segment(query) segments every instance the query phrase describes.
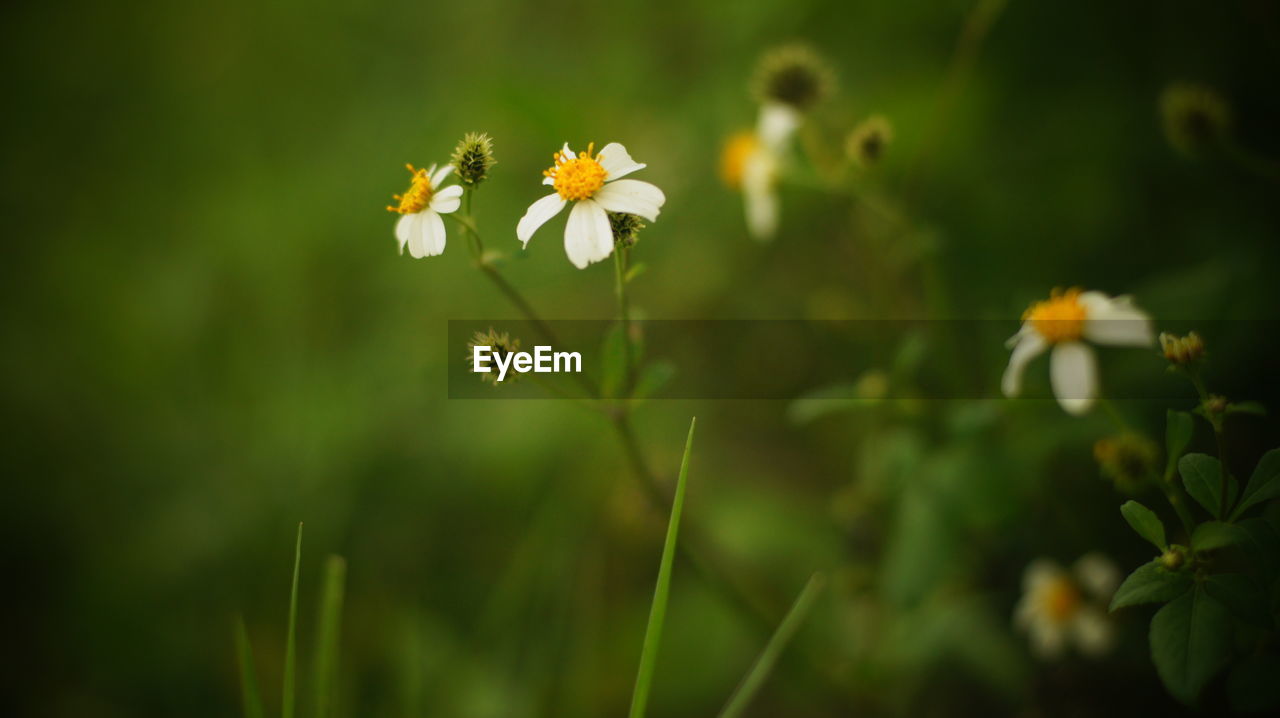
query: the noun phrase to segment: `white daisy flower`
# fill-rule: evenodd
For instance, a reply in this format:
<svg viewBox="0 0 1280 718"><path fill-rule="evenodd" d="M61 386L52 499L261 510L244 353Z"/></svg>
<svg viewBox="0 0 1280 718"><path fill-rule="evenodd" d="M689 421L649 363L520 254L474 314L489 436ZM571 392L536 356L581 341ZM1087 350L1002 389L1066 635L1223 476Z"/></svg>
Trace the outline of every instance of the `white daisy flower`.
<svg viewBox="0 0 1280 718"><path fill-rule="evenodd" d="M1049 299L1034 304L1024 313L1022 328L1006 344L1013 350L1002 380L1002 390L1006 397L1014 398L1020 393L1023 370L1029 361L1051 347L1050 376L1054 394L1062 408L1072 415L1081 415L1090 409L1096 399L1098 386L1096 360L1092 348L1082 340L1105 345L1148 347L1154 343L1151 317L1132 304L1131 297L1110 297L1100 292L1071 289L1066 291L1054 290Z"/></svg>
<svg viewBox="0 0 1280 718"><path fill-rule="evenodd" d="M451 164L437 170L434 164L429 169L416 169L410 163L406 167L412 174L411 185L404 195L393 195L399 206L387 206L388 210L402 215L396 226L395 231L401 254L407 245L412 257L417 258L440 255L444 250L446 242L446 230L441 215L454 212L459 208L463 191L462 186L454 185L441 189L440 185L453 169Z"/></svg>
<svg viewBox="0 0 1280 718"><path fill-rule="evenodd" d="M569 215L564 236L566 252L571 262L580 269L610 256L614 248L614 240L607 212L617 212L635 215L655 222L666 197L658 187L646 182L621 178L646 166L633 160L621 143L609 143L593 157L594 142L582 155L575 154L566 143L561 151L554 154L555 165L544 172L544 184L554 187L556 191L533 203L518 223L517 236L524 246L540 226L555 216L571 201L575 203Z"/></svg>
<svg viewBox="0 0 1280 718"><path fill-rule="evenodd" d="M1119 583L1120 575L1114 563L1099 554L1088 554L1078 560L1070 573L1049 559L1037 559L1028 566L1023 576L1023 595L1015 609L1014 623L1028 634L1033 652L1041 658L1052 659L1061 656L1069 643L1074 643L1082 654L1093 657L1103 654L1112 646L1113 628L1107 616L1106 607Z"/></svg>
<svg viewBox="0 0 1280 718"><path fill-rule="evenodd" d="M779 218L779 203L776 189L782 155L800 123L800 115L791 107L776 103L762 104L755 132L746 131L733 135L725 145L721 163L721 174L726 186L742 192L746 222L749 234L757 240L769 240L776 234Z"/></svg>

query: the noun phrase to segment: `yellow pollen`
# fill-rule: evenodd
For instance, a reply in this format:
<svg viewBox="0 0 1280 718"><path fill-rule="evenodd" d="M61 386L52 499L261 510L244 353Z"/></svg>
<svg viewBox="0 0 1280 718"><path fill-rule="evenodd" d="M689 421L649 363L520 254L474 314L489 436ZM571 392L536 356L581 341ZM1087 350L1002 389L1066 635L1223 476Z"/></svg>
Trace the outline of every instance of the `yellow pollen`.
<svg viewBox="0 0 1280 718"><path fill-rule="evenodd" d="M1067 622L1074 617L1082 603L1082 598L1078 588L1069 578L1062 576L1053 579L1041 589L1039 597L1040 607L1046 616L1054 622L1059 624Z"/></svg>
<svg viewBox="0 0 1280 718"><path fill-rule="evenodd" d="M418 213L429 205L433 192L431 186L430 178L426 169L416 169L410 164L406 164L407 169L412 173L411 185L404 195L395 194L392 198L398 201L398 206L386 206L388 211L404 214Z"/></svg>
<svg viewBox="0 0 1280 718"><path fill-rule="evenodd" d="M731 136L725 144L721 156L720 172L722 181L731 189L739 189L742 185L747 163L750 158L758 149L759 141L755 133L748 131L741 131Z"/></svg>
<svg viewBox="0 0 1280 718"><path fill-rule="evenodd" d="M1064 291L1057 289L1053 290L1050 299L1035 303L1023 314L1023 321L1029 321L1034 329L1049 343L1076 341L1082 336L1087 310L1079 301L1082 290L1077 287Z"/></svg>
<svg viewBox="0 0 1280 718"><path fill-rule="evenodd" d="M553 179L555 191L565 200L581 200L591 198L603 185L607 176L607 172L600 163L601 156L592 157L595 143L590 143L587 150L575 158L570 158L562 151L553 154L555 165L544 172L545 176Z"/></svg>

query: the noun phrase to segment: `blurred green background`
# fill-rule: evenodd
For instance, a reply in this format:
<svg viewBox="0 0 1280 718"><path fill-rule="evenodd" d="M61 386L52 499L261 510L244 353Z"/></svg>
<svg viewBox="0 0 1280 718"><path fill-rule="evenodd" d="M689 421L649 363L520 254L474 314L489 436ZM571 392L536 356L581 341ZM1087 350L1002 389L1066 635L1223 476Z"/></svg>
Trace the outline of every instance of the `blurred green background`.
<svg viewBox="0 0 1280 718"><path fill-rule="evenodd" d="M1233 103L1237 141L1260 156L1280 157L1279 10L1275 1L995 3L986 39L955 59L975 2L692 1L389 3L238 2L18 3L1 10L4 66L3 442L5 489L0 525L8 607L2 667L17 716L235 715L239 709L231 620L244 612L269 702L276 702L295 523L305 521L301 632L305 683L322 558L336 552L349 560L339 707L348 716L619 716L629 698L666 518L638 490L605 423L563 402L446 401L445 320L517 316L471 266L455 226L442 258L397 257L387 201L407 184L403 164L441 162L466 130L490 132L500 161L476 199L487 246L515 252L514 222L543 191L539 174L561 143L622 141L669 200L634 252L650 269L631 286L637 312L669 319L941 316L1008 320L1011 335L1026 304L1070 284L1130 294L1160 319L1275 319L1280 185L1230 162L1180 157L1162 137L1156 98L1170 80L1208 82ZM1115 512L1120 498L1092 464L1091 442L1110 430L1103 415L1074 421L1046 402L941 402L870 408L797 425L782 402L663 402L643 406L634 423L657 471L673 475L690 415L699 416L687 515L733 574L778 616L813 570L828 572L832 587L755 705L753 715L1122 713L1147 701L1171 710L1146 655L1145 612L1119 616L1120 648L1104 661L1035 662L1009 621L1024 565L1042 554L1065 563L1099 549L1127 567L1149 558ZM767 246L746 238L739 198L719 184L716 167L723 138L755 121L747 83L760 52L793 39L812 43L837 69L840 89L809 126L835 156L851 123L875 111L892 120L897 138L867 187L902 204L940 269L945 302L928 304L910 244L868 229L858 202L802 187L785 188L780 236ZM651 714L700 717L720 708L767 636L688 570L678 566ZM549 318L613 317L612 268L572 269L564 256L555 220L503 269ZM1272 399L1275 362L1264 324L1239 322L1209 336L1215 389L1232 397ZM1118 361L1106 381L1167 381L1151 356ZM1237 441L1246 457L1277 435L1274 419L1242 424ZM1159 433L1164 406L1126 406L1136 424ZM1006 353L993 345L985 375L971 380L994 387Z"/></svg>

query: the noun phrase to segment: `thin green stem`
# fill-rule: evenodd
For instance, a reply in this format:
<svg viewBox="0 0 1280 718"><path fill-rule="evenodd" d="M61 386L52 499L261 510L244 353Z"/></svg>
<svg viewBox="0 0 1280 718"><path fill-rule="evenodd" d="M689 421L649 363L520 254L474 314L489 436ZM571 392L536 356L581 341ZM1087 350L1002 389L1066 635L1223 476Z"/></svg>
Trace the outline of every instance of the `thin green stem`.
<svg viewBox="0 0 1280 718"><path fill-rule="evenodd" d="M1229 494L1230 474L1227 457L1224 426L1224 422L1221 414L1212 410L1211 405L1211 396L1197 368L1188 367L1186 373L1195 387L1199 396L1203 413L1213 428L1221 472L1220 481L1219 520L1225 521L1229 513L1233 503Z"/></svg>
<svg viewBox="0 0 1280 718"><path fill-rule="evenodd" d="M615 279L615 285L619 318L623 339L623 380L619 393L622 398L630 397L632 383L633 353L630 328L629 307L626 290L626 275L629 256L629 248L619 247L614 251Z"/></svg>

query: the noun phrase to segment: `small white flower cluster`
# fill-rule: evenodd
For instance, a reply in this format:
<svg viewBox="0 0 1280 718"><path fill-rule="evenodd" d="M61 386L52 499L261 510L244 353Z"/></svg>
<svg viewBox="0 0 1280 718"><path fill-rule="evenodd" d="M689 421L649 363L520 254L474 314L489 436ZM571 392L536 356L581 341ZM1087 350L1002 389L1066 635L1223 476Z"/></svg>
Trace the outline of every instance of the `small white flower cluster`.
<svg viewBox="0 0 1280 718"><path fill-rule="evenodd" d="M1084 655L1096 657L1110 649L1113 641L1113 628L1107 617L1106 607L1119 584L1120 574L1115 564L1105 557L1095 553L1082 556L1069 572L1049 559L1037 559L1028 566L1023 576L1023 595L1015 609L1014 623L1029 635L1033 652L1042 659L1060 658L1068 644L1074 644Z"/></svg>
<svg viewBox="0 0 1280 718"><path fill-rule="evenodd" d="M555 164L544 172L543 184L554 187L555 192L534 202L517 224L516 237L525 247L538 228L573 202L564 235L565 250L570 262L580 269L609 257L613 252L615 243L608 213L626 213L655 222L665 201L665 194L651 183L621 178L647 166L633 160L622 144L608 143L596 154L592 143L582 154L575 153L567 144L554 155ZM448 165L437 171L435 165L426 170L415 170L410 164L411 185L404 195L393 195L399 205L386 208L402 215L395 229L401 252L407 247L414 258L440 255L445 249L446 231L441 216L458 210L464 189L460 184L441 188L453 167Z"/></svg>

